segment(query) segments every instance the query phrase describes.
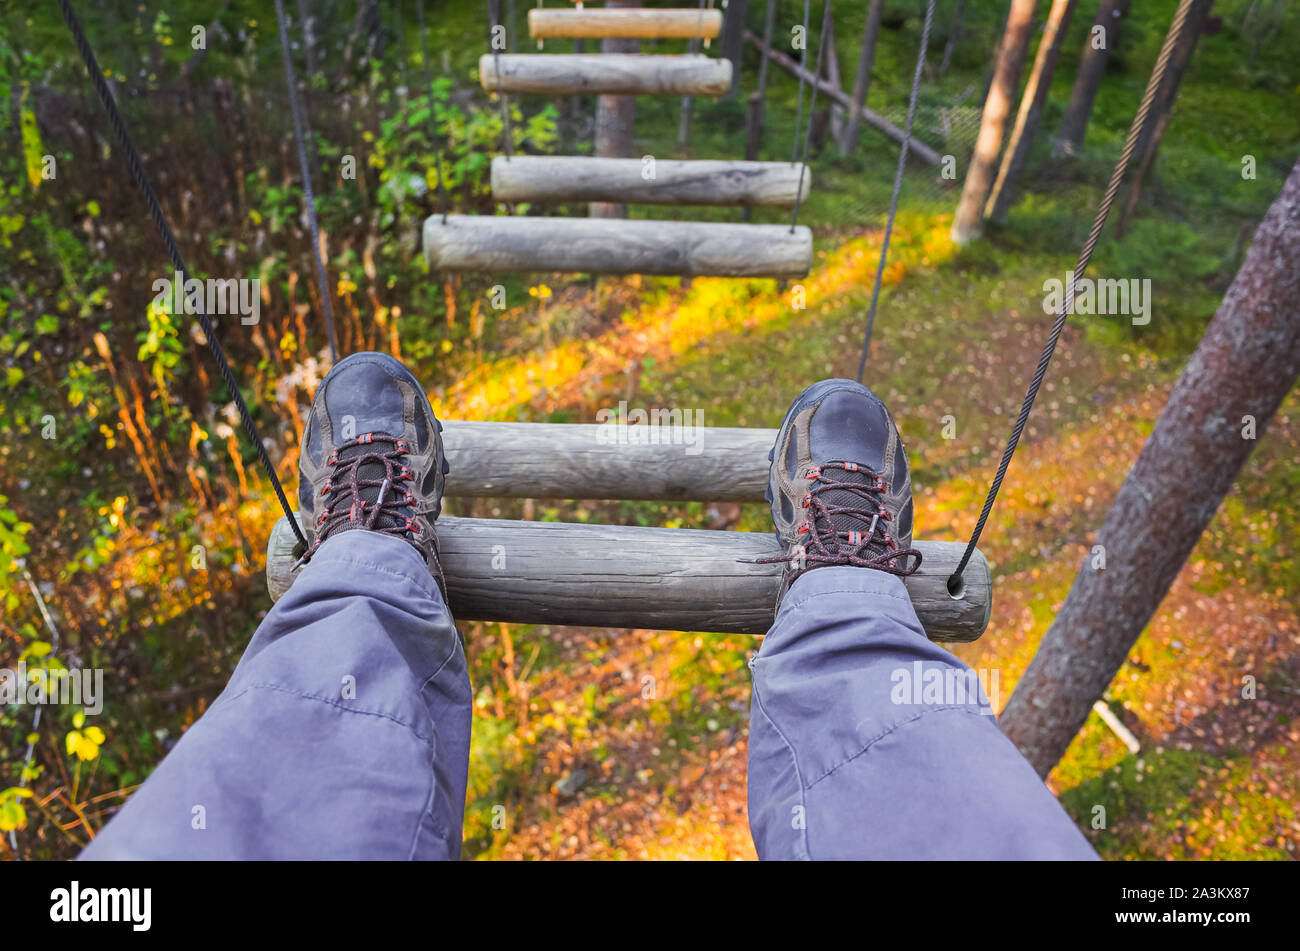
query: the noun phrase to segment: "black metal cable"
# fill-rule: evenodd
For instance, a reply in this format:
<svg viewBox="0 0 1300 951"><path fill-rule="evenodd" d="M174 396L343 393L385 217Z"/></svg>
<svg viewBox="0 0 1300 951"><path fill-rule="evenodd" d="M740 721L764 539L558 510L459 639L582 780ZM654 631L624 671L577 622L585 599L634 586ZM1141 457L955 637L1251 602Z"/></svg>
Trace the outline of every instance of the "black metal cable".
<svg viewBox="0 0 1300 951"><path fill-rule="evenodd" d="M1172 52L1184 27L1192 0L1181 0L1166 37L1127 137L1122 153L1112 173L1090 232L1081 252L1069 287L1039 361L970 540L956 569L948 582L950 592L957 590L963 573L977 545L1030 413L1069 313L1072 309L1075 288L1089 263L1133 152L1155 95L1162 82Z"/></svg>
<svg viewBox="0 0 1300 951"><path fill-rule="evenodd" d="M60 7L98 95L125 153L128 164L138 187L148 207L150 215L167 249L174 267L188 285L190 275L160 203L153 189L140 157L79 21L68 0L59 0ZM196 316L209 344L209 348L237 408L245 429L270 480L278 500L298 541L306 548L307 541L299 526L271 461L218 340L215 328L210 319L196 303Z"/></svg>
<svg viewBox="0 0 1300 951"><path fill-rule="evenodd" d="M809 109L809 119L805 129L802 154L799 158L800 170L799 181L792 213L791 234L795 230L801 205L802 187L810 147L812 126L820 80L822 62L830 23L831 9L831 0L824 0L822 25L820 30L815 67L811 84L812 88ZM796 130L796 148L799 146Z"/></svg>
<svg viewBox="0 0 1300 951"><path fill-rule="evenodd" d="M908 154L920 83L925 61L935 6L935 0L928 0L906 117L903 142L901 147L891 197L891 203L874 283L856 380L861 383L863 379L880 292L897 210L906 160Z"/></svg>
<svg viewBox="0 0 1300 951"><path fill-rule="evenodd" d="M291 57L287 24L282 0L275 0L282 55L298 154L305 202L308 218L319 292L324 310L332 363L337 363L339 359L331 296L323 257L320 247L318 219L306 144L306 116L298 97L296 80Z"/></svg>
<svg viewBox="0 0 1300 951"><path fill-rule="evenodd" d="M417 10L423 69L428 90L430 128L433 134L436 171L438 185L440 212L443 224L447 224L448 202L444 174L442 151L445 143L442 137L438 133L434 112L435 106L434 85L429 64L423 0L417 0Z"/></svg>

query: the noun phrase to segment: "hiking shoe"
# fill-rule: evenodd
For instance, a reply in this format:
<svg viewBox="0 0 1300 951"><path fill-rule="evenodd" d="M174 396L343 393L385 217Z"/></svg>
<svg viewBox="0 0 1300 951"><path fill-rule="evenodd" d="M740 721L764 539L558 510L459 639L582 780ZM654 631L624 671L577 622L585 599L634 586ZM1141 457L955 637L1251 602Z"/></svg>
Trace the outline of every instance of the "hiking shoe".
<svg viewBox="0 0 1300 951"><path fill-rule="evenodd" d="M788 410L768 459L772 462L767 492L777 537L788 553L759 561L787 563L777 607L794 581L807 571L824 566L849 566L875 569L902 576L913 574L921 564L921 554L911 548L913 507L907 454L895 424L884 404L865 386L846 379L827 379L811 385L799 395Z"/></svg>
<svg viewBox="0 0 1300 951"><path fill-rule="evenodd" d="M307 421L300 463L299 501L301 513L315 538L301 560L308 561L327 539L355 528L390 535L407 541L421 553L446 597L445 584L439 562L434 524L440 512L448 463L442 447L441 424L436 418L421 384L401 362L383 353L363 352L348 356L333 367L319 386Z"/></svg>

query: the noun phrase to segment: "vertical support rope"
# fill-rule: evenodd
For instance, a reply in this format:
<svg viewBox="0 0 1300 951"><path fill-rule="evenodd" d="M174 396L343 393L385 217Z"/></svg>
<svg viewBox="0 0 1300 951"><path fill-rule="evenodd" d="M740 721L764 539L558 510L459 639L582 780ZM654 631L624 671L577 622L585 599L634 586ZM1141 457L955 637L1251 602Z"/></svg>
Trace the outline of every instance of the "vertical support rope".
<svg viewBox="0 0 1300 951"><path fill-rule="evenodd" d="M804 0L803 31L803 47L801 51L800 71L797 98L796 121L792 145L792 164L798 161L799 137L803 113L803 93L807 68L807 55L808 35L810 27L811 0Z"/></svg>
<svg viewBox="0 0 1300 951"><path fill-rule="evenodd" d="M1081 251L1068 289L1044 348L980 514L970 540L957 567L949 580L950 592L957 585L977 545L1048 368L1068 315L1072 309L1076 285L1088 266L1157 91L1162 83L1169 61L1186 23L1192 0L1180 0L1179 6L1169 29L1129 132L1121 155L1113 170L1090 232Z"/></svg>
<svg viewBox="0 0 1300 951"><path fill-rule="evenodd" d="M693 96L687 95L681 98L681 116L678 134L678 146L686 146L690 141L690 128L693 112ZM697 18L697 35L689 39L687 46L688 54L693 55L700 53L702 44L702 31L703 14L705 10L705 0L699 0Z"/></svg>
<svg viewBox="0 0 1300 951"><path fill-rule="evenodd" d="M111 92L82 28L68 0L59 0L59 4L99 98L107 113L136 183L175 269L188 285L190 275L165 215ZM299 526L249 410L244 400L218 339L214 325L201 307L195 304L195 315L205 335L214 360L240 415L241 420L297 540L305 548L308 543Z"/></svg>
<svg viewBox="0 0 1300 951"><path fill-rule="evenodd" d="M506 94L501 87L501 73L499 67L499 59L500 51L495 41L495 37L491 37L491 44L493 55L493 66L496 83L496 91L500 105L503 125L504 152L507 162L512 156L512 134L509 111ZM488 0L489 12L492 27L494 32L496 26L501 25L500 14L500 0Z"/></svg>
<svg viewBox="0 0 1300 951"><path fill-rule="evenodd" d="M790 232L793 233L797 225L799 211L802 203L802 189L811 140L811 133L821 72L821 68L831 14L831 0L824 0L823 17L819 38L814 72L812 76L812 93L810 99L808 121L805 128L802 149L802 155L797 157L800 166L799 179L792 214ZM798 124L797 122L795 148L799 150L799 142L797 136ZM805 33L805 55L806 53L807 37ZM800 79L802 92L803 75Z"/></svg>
<svg viewBox="0 0 1300 951"><path fill-rule="evenodd" d="M901 190L901 186L910 143L920 84L924 66L935 7L935 0L928 0L922 30L922 34L913 79L905 125L903 142L901 147L893 185L889 213L882 241L882 246L874 282L867 323L856 380L861 383L863 379L878 302Z"/></svg>
<svg viewBox="0 0 1300 951"><path fill-rule="evenodd" d="M443 156L445 141L438 133L435 115L434 86L429 62L423 0L417 0L417 11L423 69L428 93L429 118L430 128L433 134L435 158L435 168L438 184L440 212L443 224L447 224L448 202L445 184Z"/></svg>
<svg viewBox="0 0 1300 951"><path fill-rule="evenodd" d="M332 363L337 363L339 359L331 296L328 288L328 280L320 245L318 219L309 160L306 147L305 116L297 94L296 79L292 64L286 19L282 0L275 0L284 69L297 148L319 291L324 309Z"/></svg>

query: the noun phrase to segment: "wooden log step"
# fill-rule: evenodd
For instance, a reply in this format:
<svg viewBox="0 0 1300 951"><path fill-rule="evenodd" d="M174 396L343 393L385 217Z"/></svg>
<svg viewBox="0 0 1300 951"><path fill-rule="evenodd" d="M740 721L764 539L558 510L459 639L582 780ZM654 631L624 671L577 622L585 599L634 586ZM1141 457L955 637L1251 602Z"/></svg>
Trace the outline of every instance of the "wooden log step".
<svg viewBox="0 0 1300 951"><path fill-rule="evenodd" d="M697 55L618 54L488 54L479 58L480 84L489 92L559 94L673 95L678 96L718 96L729 91L732 75L731 61Z"/></svg>
<svg viewBox="0 0 1300 951"><path fill-rule="evenodd" d="M811 173L799 163L740 161L692 161L566 156L497 156L491 165L491 187L494 198L508 202L589 202L650 203L672 205L755 205L791 207L797 198L805 201L810 191Z"/></svg>
<svg viewBox="0 0 1300 951"><path fill-rule="evenodd" d="M458 620L747 634L765 634L772 623L782 569L780 564L755 565L746 561L781 553L777 541L770 534L443 517L436 524L452 615ZM953 599L945 583L961 557L962 543L917 541L914 545L924 556L920 570L903 580L927 636L936 641L974 641L985 631L990 615L992 580L986 560L978 551L965 570L965 592ZM287 519L279 519L267 547L268 587L274 601L293 583L296 543Z"/></svg>
<svg viewBox="0 0 1300 951"><path fill-rule="evenodd" d="M763 502L768 479L768 457L778 430L703 426L701 410L646 410L644 422L592 424L444 421L443 442L450 465L445 494L450 497ZM625 405L618 410L621 417L639 420Z"/></svg>
<svg viewBox="0 0 1300 951"><path fill-rule="evenodd" d="M638 38L653 39L686 38L712 39L718 37L722 24L721 10L689 9L592 9L560 10L535 8L528 11L528 23L531 36L538 39L561 38Z"/></svg>
<svg viewBox="0 0 1300 951"><path fill-rule="evenodd" d="M422 237L427 262L433 271L510 271L748 277L796 279L806 276L812 263L812 234L806 226L697 222L514 216L433 216L426 220Z"/></svg>

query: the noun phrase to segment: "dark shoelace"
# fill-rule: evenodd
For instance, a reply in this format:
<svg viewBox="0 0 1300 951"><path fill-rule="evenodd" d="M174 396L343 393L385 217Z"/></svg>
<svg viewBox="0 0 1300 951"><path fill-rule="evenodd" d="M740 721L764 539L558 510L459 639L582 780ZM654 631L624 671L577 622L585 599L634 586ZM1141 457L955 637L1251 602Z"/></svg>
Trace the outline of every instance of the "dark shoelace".
<svg viewBox="0 0 1300 951"><path fill-rule="evenodd" d="M799 572L818 566L850 566L876 569L903 577L913 574L921 566L922 554L913 548L899 549L896 540L884 527L892 519L880 500L885 488L883 477L868 467L857 463L834 461L812 467L803 476L813 482L801 505L809 511L809 517L798 526L798 534L806 536L804 544L785 555L754 559L755 564L784 562L794 564ZM842 499L845 494L862 500L865 505L843 505L824 497L833 491ZM868 525L865 531L845 528L856 520ZM827 471L845 473L839 477L828 476ZM849 481L849 473L866 482Z"/></svg>
<svg viewBox="0 0 1300 951"><path fill-rule="evenodd" d="M324 484L322 496L324 509L317 518L314 542L301 561L307 562L328 538L345 525L395 536L413 544L428 559L430 540L422 537L421 526L406 513L414 510L416 499L413 493L399 484L414 482L415 474L403 461L412 448L405 440L383 433L365 433L339 446L328 456L327 465L334 470ZM389 446L384 449L368 449L376 445Z"/></svg>

